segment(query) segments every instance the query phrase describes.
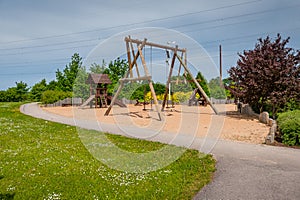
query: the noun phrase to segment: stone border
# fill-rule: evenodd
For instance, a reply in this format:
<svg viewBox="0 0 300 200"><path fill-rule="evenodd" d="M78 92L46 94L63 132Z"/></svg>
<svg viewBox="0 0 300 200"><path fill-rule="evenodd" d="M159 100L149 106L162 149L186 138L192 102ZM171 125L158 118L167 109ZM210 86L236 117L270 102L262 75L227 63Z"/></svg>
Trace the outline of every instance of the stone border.
<svg viewBox="0 0 300 200"><path fill-rule="evenodd" d="M276 120L270 118L268 112L263 112L259 114L255 113L252 109L248 104L246 104L242 106L241 113L244 114L254 116L258 118L259 120L259 122L266 124L269 126L270 126L269 132L265 139L265 143L268 144L273 144L275 139L275 134L277 130L277 124Z"/></svg>

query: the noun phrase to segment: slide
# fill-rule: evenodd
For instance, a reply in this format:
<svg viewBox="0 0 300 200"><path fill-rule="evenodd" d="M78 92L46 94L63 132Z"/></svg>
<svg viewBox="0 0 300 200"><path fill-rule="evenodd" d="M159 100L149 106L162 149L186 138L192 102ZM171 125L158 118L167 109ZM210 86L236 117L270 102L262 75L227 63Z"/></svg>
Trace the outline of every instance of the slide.
<svg viewBox="0 0 300 200"><path fill-rule="evenodd" d="M92 95L79 107L82 108L88 105L95 97L95 95Z"/></svg>
<svg viewBox="0 0 300 200"><path fill-rule="evenodd" d="M121 103L123 102L117 99L114 103L114 105L117 105L121 107L128 107L123 103ZM111 101L112 101L112 96L107 96L107 99Z"/></svg>

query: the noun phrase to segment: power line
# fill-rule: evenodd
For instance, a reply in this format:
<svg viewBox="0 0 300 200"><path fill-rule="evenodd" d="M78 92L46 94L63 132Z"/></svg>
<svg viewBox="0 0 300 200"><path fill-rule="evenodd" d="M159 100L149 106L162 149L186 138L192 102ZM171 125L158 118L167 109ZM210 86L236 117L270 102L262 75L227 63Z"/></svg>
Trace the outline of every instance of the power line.
<svg viewBox="0 0 300 200"><path fill-rule="evenodd" d="M12 73L4 74L0 74L0 76L9 76L24 75L37 75L48 74L52 74L56 72L38 72L36 73Z"/></svg>
<svg viewBox="0 0 300 200"><path fill-rule="evenodd" d="M47 36L34 38L21 40L18 40L0 43L2 44L6 44L22 42L29 41L47 39L61 37L86 33L100 31L110 30L112 29L125 27L149 23L166 20L170 19L183 17L186 16L193 15L201 13L214 11L223 9L235 7L245 5L260 2L264 0L255 0L253 1L249 1L241 3L233 4L227 6L223 6L211 9L202 10L202 11L193 12L177 15L150 20L139 22L125 24L114 26L107 27L103 28L99 28L91 30L82 31L70 33L54 35Z"/></svg>
<svg viewBox="0 0 300 200"><path fill-rule="evenodd" d="M266 32L262 33L252 34L241 36L228 38L219 40L215 40L203 42L200 42L201 45L206 44L206 45L210 45L216 43L222 43L224 44L226 42L237 40L248 38L257 37L257 36L268 35L272 33L276 34L278 32ZM6 64L7 65L10 64L11 69L12 68L20 68L25 63L17 63L11 64L12 63L6 63ZM62 60L69 60L69 58L64 59L50 60L53 62L53 61ZM285 30L291 30L300 29L300 27L296 27L297 28L287 29ZM37 66L36 62L26 62L26 64L36 64ZM63 64L65 63L50 63L46 61L48 65L49 64ZM240 42L235 42L237 43L230 43L232 44L230 45L239 43ZM59 50L63 50L66 48L61 48L63 49L59 49ZM58 49L54 49L50 51L53 51ZM158 54L162 53L160 52L156 52ZM1 63L0 64L1 65L5 65L5 64ZM20 66L13 66L15 65L22 65ZM192 50L194 49L190 49L188 50ZM152 54L155 54L155 51L154 53Z"/></svg>
<svg viewBox="0 0 300 200"><path fill-rule="evenodd" d="M261 33L259 34L255 34L243 36L238 37L228 38L220 40L216 40L212 41L203 42L200 44L210 44L218 42L225 42L234 40L239 39L247 38L248 37L252 37L263 34L268 34L266 33ZM78 46L65 48L47 49L48 50L38 51L39 52L43 52L56 51L60 50L76 48L85 47L90 47L95 45L85 45L83 46ZM31 51L31 52L18 53L10 54L3 54L6 55L18 55L22 54L35 53L35 51ZM234 17L237 17L247 16L252 13L248 13L248 14L239 15ZM49 45L40 45L39 47L47 46L51 46L52 45L50 43ZM199 22L197 23L188 24L191 25L189 26L201 23L204 23L202 22ZM224 26L224 24L217 26L213 26L213 28ZM77 42L86 41L93 41L92 39L90 40L81 40ZM243 22L236 22L238 23L227 24L230 25L241 23L245 23ZM67 43L76 43L76 41L71 41L73 42L64 42ZM176 26L179 27L184 27L188 25L182 25L180 26ZM279 9L271 9L270 12ZM229 18L233 18L234 16L229 17ZM224 20L228 18L226 18L222 18ZM293 28L295 29L299 29L299 27L297 28ZM287 30L292 30L290 29L284 29ZM190 31L184 31L187 32L192 32ZM253 13L257 13L259 12L255 12ZM57 45L56 44L52 44L53 45ZM296 5L299 6L300 6L300 5ZM265 11L260 11L263 12ZM193 31L195 31L194 29ZM58 44L60 43L56 43ZM29 46L28 48L30 48Z"/></svg>
<svg viewBox="0 0 300 200"><path fill-rule="evenodd" d="M187 26L203 24L208 23L216 22L225 20L238 18L243 17L255 15L260 14L264 14L270 12L283 11L281 10L286 9L298 7L300 6L300 3L299 5L295 5L282 8L272 9L260 11L249 13L237 15L223 18L213 19L215 20L210 20L199 22L182 25L170 27L173 28L177 28Z"/></svg>
<svg viewBox="0 0 300 200"><path fill-rule="evenodd" d="M18 53L14 53L0 54L0 56L4 56L17 55L24 54L39 53L47 52L56 51L64 50L68 49L81 48L94 47L95 45L96 44L92 45L91 44L89 45L84 45L72 47L66 47L62 48L50 49L43 50L33 51Z"/></svg>
<svg viewBox="0 0 300 200"><path fill-rule="evenodd" d="M255 12L238 15L221 18L193 23L174 26L168 27L172 29L184 27L198 25L202 24L215 22L228 20L229 19L233 19L260 14L266 13L269 12L280 11L283 9L287 9L293 7L293 8L298 7L300 6L300 3L299 5L289 6L284 8L276 9L272 9ZM66 44L72 44L81 42L92 41L96 41L101 39L99 38L97 39L91 39L74 41L59 43L51 44L41 45L26 47L18 47L6 49L4 48L0 49L1 50L20 50L32 48L41 48L49 46L61 45ZM51 50L41 50L43 51L38 50L38 52L45 52L59 50L74 48L87 47L86 45L82 46L77 46L73 47L59 48ZM190 13L185 14L176 16L176 17L181 16L183 16L197 13L202 12L215 10L220 9L224 9L222 8L227 7L229 6L226 6L213 9L202 11ZM21 53L11 53L7 54L0 54L0 56L3 55L7 56L8 55L18 55ZM225 26L223 25L218 25L216 26L211 27L214 28ZM35 53L35 51L31 51L33 52L25 52L21 54ZM238 22L236 23L229 24L231 25L243 23L245 22ZM233 6L238 6L243 4L245 3L239 3L241 4L236 4ZM166 17L169 18L174 18L174 16L170 16L172 17ZM142 23L146 23L151 20L149 20ZM253 20L248 20L248 22L251 21L255 21ZM254 1L252 2L256 2L258 1ZM186 31L184 32L188 32L190 31ZM234 5L229 5L232 6ZM162 18L165 19L167 18ZM106 38L101 38L104 39ZM88 45L91 46L93 45Z"/></svg>
<svg viewBox="0 0 300 200"><path fill-rule="evenodd" d="M27 49L34 48L38 48L50 46L55 46L60 45L71 44L84 42L97 41L101 39L99 38L95 39L91 39L79 40L66 42L54 43L42 45L28 46L22 47L6 48L1 48L0 50L6 50L4 51L13 50Z"/></svg>
<svg viewBox="0 0 300 200"><path fill-rule="evenodd" d="M66 42L53 43L49 44L41 45L29 46L21 47L5 48L1 48L0 51L19 50L29 49L34 48L40 48L54 46L59 46L67 44L71 44L84 42L97 41L106 39L108 38L97 38L93 39L90 39L78 40ZM247 20L245 21L239 22L227 24L217 25L218 26L205 27L206 30L209 29L217 28L225 26L235 25L243 23L258 21L256 20ZM198 24L202 22L198 22L198 23L187 24L178 26L170 27L171 28L178 28L187 26L200 25ZM189 32L193 32L191 31L186 31ZM198 28L197 31L199 30Z"/></svg>

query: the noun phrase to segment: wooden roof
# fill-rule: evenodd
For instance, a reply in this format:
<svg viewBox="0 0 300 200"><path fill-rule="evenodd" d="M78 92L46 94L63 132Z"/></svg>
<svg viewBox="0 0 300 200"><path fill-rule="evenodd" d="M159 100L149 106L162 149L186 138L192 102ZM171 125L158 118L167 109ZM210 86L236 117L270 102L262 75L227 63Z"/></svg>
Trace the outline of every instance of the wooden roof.
<svg viewBox="0 0 300 200"><path fill-rule="evenodd" d="M86 83L91 84L91 83L98 84L110 84L112 83L108 75L109 74L89 74L88 78L86 82Z"/></svg>

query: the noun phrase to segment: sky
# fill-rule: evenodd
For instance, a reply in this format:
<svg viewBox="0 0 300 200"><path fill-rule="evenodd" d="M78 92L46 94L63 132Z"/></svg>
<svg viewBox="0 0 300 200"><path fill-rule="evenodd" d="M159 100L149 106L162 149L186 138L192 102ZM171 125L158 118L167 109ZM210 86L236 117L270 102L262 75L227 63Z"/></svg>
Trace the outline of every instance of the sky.
<svg viewBox="0 0 300 200"><path fill-rule="evenodd" d="M48 82L55 79L55 73L58 69L62 70L70 61L73 54L78 53L84 60L101 44L113 36L125 32L148 27L153 27L171 30L170 39L176 33L180 33L198 43L210 57L215 66L219 66L219 45L222 45L222 57L223 77L228 77L227 71L230 67L235 66L238 59L238 53L254 48L258 38L264 38L269 36L274 39L279 32L283 38L291 37L289 47L300 50L300 2L293 0L190 0L183 1L165 0L134 0L130 1L114 0L110 1L98 0L85 1L73 0L50 0L46 1L34 0L0 0L0 90L5 90L10 87L14 87L16 82L22 81L31 86L45 78ZM185 44L179 39L175 41L179 46ZM187 45L188 52L193 52L193 47L189 50ZM125 48L123 42L119 48ZM143 40L143 33L139 35ZM167 44L169 38L165 38ZM114 54L113 50L107 50Z"/></svg>

